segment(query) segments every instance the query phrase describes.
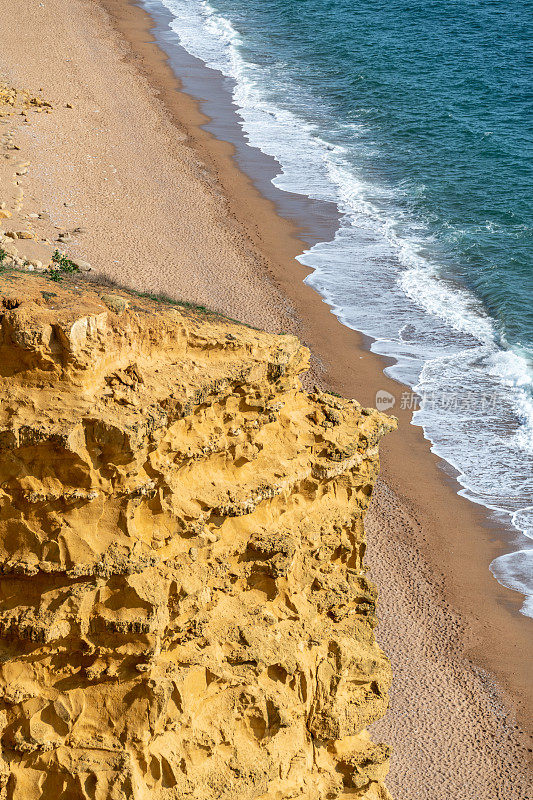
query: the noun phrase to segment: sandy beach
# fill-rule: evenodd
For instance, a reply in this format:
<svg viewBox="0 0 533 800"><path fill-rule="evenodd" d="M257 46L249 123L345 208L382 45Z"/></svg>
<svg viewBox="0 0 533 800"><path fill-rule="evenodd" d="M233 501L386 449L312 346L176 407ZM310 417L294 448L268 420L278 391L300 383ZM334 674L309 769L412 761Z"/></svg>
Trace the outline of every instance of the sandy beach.
<svg viewBox="0 0 533 800"><path fill-rule="evenodd" d="M302 282L307 272L294 258L303 248L303 231L281 216L274 201L264 197L234 162L233 147L200 127L207 122L196 100L184 93L168 59L153 39L151 18L133 2L125 0L26 0L16 5L0 0L2 16L1 81L43 97L53 105L52 113L34 115L27 125L23 115L6 120L1 133L12 132L18 161L29 164L14 186L5 169L0 174L0 198L12 212L8 225L18 231L31 223L37 239L92 264L92 271L137 290L161 293L202 304L267 331L296 333L311 349L315 363L309 380L373 406L379 388L400 396L402 388L383 374L384 361L366 349L361 335L342 326L319 296ZM380 588L380 643L391 659L395 677L389 714L372 728L373 736L391 744L394 752L388 786L396 800L524 800L531 795L533 621L519 614L521 596L500 586L490 575L489 562L505 550L504 534L489 524L483 510L457 495L457 484L442 468L419 429L410 424L410 411L398 409L399 431L388 437L382 449L382 471L367 523L370 576ZM14 191L24 189L24 204L17 204ZM32 242L28 256L39 257L39 246ZM15 157L3 142L3 156Z"/></svg>

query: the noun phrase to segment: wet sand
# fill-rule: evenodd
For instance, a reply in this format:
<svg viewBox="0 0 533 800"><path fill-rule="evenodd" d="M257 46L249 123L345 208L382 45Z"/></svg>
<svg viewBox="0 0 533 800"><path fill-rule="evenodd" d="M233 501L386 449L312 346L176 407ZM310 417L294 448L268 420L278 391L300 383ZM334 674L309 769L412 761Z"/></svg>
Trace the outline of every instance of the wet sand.
<svg viewBox="0 0 533 800"><path fill-rule="evenodd" d="M0 0L4 25L0 63L3 79L37 92L40 87L57 108L28 126L13 123L15 136L30 164L26 209L45 211L49 236L81 227L64 249L91 262L95 270L132 287L196 301L268 330L296 332L311 348L315 358L312 380L373 406L377 389L387 389L399 399L403 388L383 375L383 360L367 351L363 337L341 325L318 295L302 282L307 272L294 258L309 239L309 228L297 221L321 211L294 197L293 206L260 193L272 168L258 158L250 169L259 171L253 180L238 167L239 149L214 137L195 99L183 92L167 58L152 37L153 20L134 3L123 0L48 0L42 5L24 0L14 15L8 0ZM505 550L504 534L489 524L482 509L457 496L455 481L442 470L419 429L410 424L410 412L399 410L400 430L386 439L382 449L382 473L367 526L369 540L368 561L381 594L379 641L392 659L395 677L390 713L372 729L395 749L388 786L397 800L482 800L530 797L531 773L525 772L531 749L533 621L518 614L521 596L498 585L487 569L492 559ZM213 76L205 69L206 95ZM325 227L332 221L329 211L322 221ZM231 109L227 109L227 126L231 128Z"/></svg>

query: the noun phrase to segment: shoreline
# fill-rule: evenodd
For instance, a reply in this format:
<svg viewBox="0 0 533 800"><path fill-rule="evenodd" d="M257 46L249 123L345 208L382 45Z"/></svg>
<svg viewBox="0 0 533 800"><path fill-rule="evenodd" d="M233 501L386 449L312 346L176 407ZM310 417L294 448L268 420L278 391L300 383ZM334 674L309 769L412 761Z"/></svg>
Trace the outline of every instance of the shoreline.
<svg viewBox="0 0 533 800"><path fill-rule="evenodd" d="M382 475L367 524L371 573L381 591L379 641L393 661L396 678L392 710L384 720L372 727L398 752L389 785L397 798L429 798L427 791L418 795L415 782L426 763L418 753L421 734L434 762L470 735L475 742L480 731L488 731L483 763L497 758L502 747L526 757L525 736L503 726L499 690L469 660L492 673L509 694L505 699L511 706L513 698L525 732L531 727L531 689L528 670L530 620L517 614L521 596L499 585L489 572L488 564L503 548L497 529L487 526L483 511L455 493L457 485L440 467L420 429L410 425L410 413L399 411L401 434L391 435L382 449ZM138 71L151 90L154 107L170 116L172 129L186 137L185 145L196 157L196 177L215 198L213 207L219 215L228 214L229 226L242 245L258 248L253 260L256 272L239 303L246 320L275 331L286 325L311 347L316 359L314 377L331 388L373 406L376 388L399 394L398 384L382 374L383 359L365 350L363 336L341 325L317 293L302 282L309 271L293 259L304 248L302 232L278 214L274 201L261 197L252 180L238 169L233 159L233 147L202 128L208 121L195 99L183 93L165 54L152 39L152 18L133 1L100 0L122 40L121 59L127 69ZM136 288L175 291L178 272L158 272L149 276L121 268L130 253L124 243L124 260L113 267L113 239L101 234L103 225L113 227L108 218L71 251L87 257L94 265L104 263L104 273L120 281L137 283ZM207 264L206 275L219 264L214 280L231 283L236 274L222 273L231 253L226 250ZM217 300L222 310L235 316L234 298L220 293ZM202 299L209 286L199 287L188 277L191 299ZM422 702L440 701L444 706L436 715L422 708ZM471 714L485 713L480 726L460 704L472 701ZM419 656L430 661L430 673L417 674ZM86 15L95 13L97 3L76 2ZM51 169L50 175L39 175L44 190L57 180ZM443 730L436 730L431 743L426 736L437 718ZM106 198L99 198L101 215L110 216ZM401 738L419 733L409 750ZM475 693L480 686L486 687L482 703ZM499 707L495 719L489 718L491 704ZM476 783L476 797L489 797ZM471 771L481 780L479 761ZM116 45L106 29L106 46ZM103 26L105 17L98 15L93 23ZM495 786L487 765L487 785ZM272 307L278 297L287 298L279 307ZM164 251L160 252L157 262L166 264ZM499 763L493 762L494 775L499 774ZM449 739L450 730L457 736L452 745ZM171 136L170 125L160 139ZM414 697L418 685L423 698ZM264 294L257 295L258 286L264 286ZM464 729L453 730L464 719ZM124 234L116 229L116 240ZM89 219L91 208L83 212Z"/></svg>
<svg viewBox="0 0 533 800"><path fill-rule="evenodd" d="M291 250L285 241L277 248L276 259L271 259L269 266L277 266L279 262L279 250L283 249L284 260L291 260L291 270L284 274L279 270L273 273L275 279L296 309L299 323L304 332L304 338L323 367L325 383L341 393L350 396L350 387L356 385L357 397L363 404L374 405L376 388L383 388L398 396L404 386L382 373L388 362L386 358L370 352L368 344L372 340L360 332L347 327L331 313L329 305L315 290L302 282L313 271L293 259L305 248L307 241L294 219L288 219L287 210L271 197L264 200L273 206L272 210L285 224L292 225L289 235L293 240ZM456 494L461 487L451 475L453 468L428 450L432 444L423 435L421 428L410 424L411 414L396 407L390 412L398 416L404 436L412 434L410 444L416 444L419 457L429 456L437 484L441 483L446 494L451 490L463 513L468 514L468 522L475 528L481 529L483 543L478 550L463 542L468 553L473 555L483 549L490 548L489 564L496 556L506 552L506 535L491 523L486 508ZM153 15L142 7L142 0L127 0L128 4L146 16L142 34L148 34L154 46L161 51L155 58L166 63L171 75L166 76L167 81L175 81L175 88L196 103L203 122L193 122L194 127L200 126L207 135L205 139L189 128L187 132L194 146L202 145L202 157L206 162L211 152L219 157L235 159L235 144L215 137L212 131L212 119L200 108L210 99L207 92L201 100L187 93L172 65L172 60L153 34L157 23ZM411 481L410 491L406 492L396 466L398 462L394 457L385 457L391 444L386 442L381 458L381 477L407 504L414 496L417 511L423 506L419 492L414 492L416 481ZM488 583L503 589L501 593L496 591L500 603L521 621L518 610L522 603L519 593L507 589L496 582L487 567ZM353 362L364 357L375 375L371 387L365 386L366 380L356 377ZM338 348L327 341L330 333L334 333L336 340L344 351L349 344L353 358L345 358L345 367L353 366L348 373L337 364ZM121 0L102 0L119 26L124 25L125 12L119 8ZM251 174L244 173L258 191L264 179L256 182ZM325 327L315 322L318 317L323 324L327 320L334 324ZM132 43L145 49L149 45L138 40ZM530 619L525 618L525 625L533 629ZM459 590L452 594L454 601L459 598ZM163 102L168 103L170 99L162 93ZM272 195L285 193L274 188ZM265 161L275 160L261 153ZM475 603L469 610L476 614ZM131 28L120 32L131 34ZM473 657L482 661L477 652ZM226 147L217 147L221 141ZM230 202L235 203L236 198L231 197ZM315 301L310 309L311 298ZM489 671L498 671L488 666ZM198 61L195 57L190 56L191 60ZM429 451L422 456L423 449ZM151 61L150 70L155 66ZM164 88L168 91L168 83Z"/></svg>

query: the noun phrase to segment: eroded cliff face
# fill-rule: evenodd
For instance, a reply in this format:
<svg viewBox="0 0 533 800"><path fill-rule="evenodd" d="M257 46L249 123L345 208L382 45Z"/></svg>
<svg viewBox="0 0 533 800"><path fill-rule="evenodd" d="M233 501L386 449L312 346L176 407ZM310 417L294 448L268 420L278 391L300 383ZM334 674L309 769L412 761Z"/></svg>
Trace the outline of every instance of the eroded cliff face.
<svg viewBox="0 0 533 800"><path fill-rule="evenodd" d="M56 285L45 278L11 274L0 279L0 317L0 664L1 796L13 800L50 799L139 800L274 800L334 798L386 799L387 746L372 743L365 727L385 712L391 667L374 639L376 591L365 575L363 518L378 467L378 440L395 422L382 414L322 392L305 393L298 378L308 365L308 353L293 336L271 336L219 318L142 299L120 297L73 279Z"/></svg>

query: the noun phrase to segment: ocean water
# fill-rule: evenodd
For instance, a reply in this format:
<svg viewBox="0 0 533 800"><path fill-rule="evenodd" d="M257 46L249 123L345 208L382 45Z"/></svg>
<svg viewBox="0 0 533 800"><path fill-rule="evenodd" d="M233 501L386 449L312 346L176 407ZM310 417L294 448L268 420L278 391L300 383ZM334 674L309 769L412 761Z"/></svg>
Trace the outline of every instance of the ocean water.
<svg viewBox="0 0 533 800"><path fill-rule="evenodd" d="M399 382L394 405L413 408L413 423L422 426L436 453L456 469L464 496L487 507L509 533L509 553L496 559L490 567L498 581L524 594L523 613L533 617L533 168L532 85L533 3L525 0L365 0L159 0L173 15L171 26L183 47L228 78L246 139L279 162L277 188L336 203L342 216L334 240L317 244L298 258L314 270L307 281L322 295L342 322L373 337L373 351L396 359L387 372Z"/></svg>

